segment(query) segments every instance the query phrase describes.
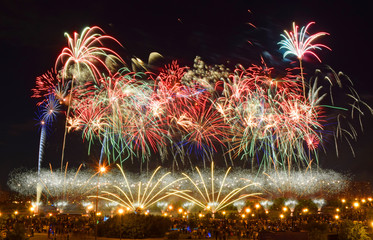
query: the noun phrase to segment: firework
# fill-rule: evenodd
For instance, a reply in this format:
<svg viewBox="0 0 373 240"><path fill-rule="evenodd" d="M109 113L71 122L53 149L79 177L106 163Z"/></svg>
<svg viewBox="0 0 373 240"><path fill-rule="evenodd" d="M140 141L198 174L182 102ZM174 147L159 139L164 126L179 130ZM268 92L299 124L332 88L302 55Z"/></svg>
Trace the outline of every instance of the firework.
<svg viewBox="0 0 373 240"><path fill-rule="evenodd" d="M281 197L291 199L312 198L327 197L331 197L343 191L347 188L350 179L346 176L330 170L308 170L306 171L293 171L290 173L287 171L276 171L264 172L262 176L258 179L261 179L260 183L263 188L264 196L273 199Z"/></svg>
<svg viewBox="0 0 373 240"><path fill-rule="evenodd" d="M225 187L225 182L230 169L228 168L222 179L216 180L214 174L214 164L212 161L211 165L211 169L210 182L207 182L208 179L207 176L201 174L200 170L196 167L197 173L198 171L199 179L193 180L191 177L184 173L183 174L190 182L194 188L195 191L176 190L172 190L173 194L193 203L198 206L205 210L210 211L213 215L217 212L234 203L243 199L251 197L257 197L260 193L244 193L249 187L255 185L255 183L251 183L246 185L242 187L235 188L226 194L222 194L223 190Z"/></svg>
<svg viewBox="0 0 373 240"><path fill-rule="evenodd" d="M106 66L102 57L119 59L123 64L124 62L116 52L102 45L104 40L110 40L114 41L120 45L120 43L114 38L110 36L101 34L102 30L98 27L87 27L82 32L80 37L78 33L74 33L74 37L72 39L66 32L65 35L68 40L68 47L64 48L56 60L55 69L57 70L58 63L62 62L62 79L65 80L68 76L68 70L72 75L70 94L70 102L73 95L72 95L74 88L74 82L76 81L80 82L85 81L91 77L96 81L102 78L101 70L98 68L97 64L104 67L104 68L110 75L110 71ZM61 159L61 171L62 171L67 128L67 121L66 119ZM69 117L71 103L69 103L66 116ZM89 75L85 75L86 71L88 71Z"/></svg>
<svg viewBox="0 0 373 240"><path fill-rule="evenodd" d="M35 88L32 89L33 93L32 98L37 98L42 100L37 103L37 105L40 105L45 102L48 98L48 96L53 95L56 99L60 100L61 103L66 101L66 98L69 84L62 81L59 76L53 68L52 70L48 71L42 75L36 78L36 84Z"/></svg>
<svg viewBox="0 0 373 240"><path fill-rule="evenodd" d="M301 76L297 73L297 69L275 69L266 65L263 59L260 65L253 64L247 68L239 64L232 71L223 65L210 66L204 63L200 57L196 57L194 67L181 67L175 60L155 73L134 71L151 69L138 58L133 58L134 67L132 71L124 66L124 61L115 51L105 46L106 41L117 43L121 46L115 38L107 35L98 27L85 28L80 35L75 32L72 38L67 34L68 46L62 50L55 63L55 72L50 72L38 78L33 97L39 98L52 95L67 105L65 131L62 150L61 165L62 170L67 131L81 131L83 140L89 144L88 151L98 142L101 146L100 163L106 154L109 163L118 162L122 165L129 159L140 161L140 172L145 164L149 173L149 161L171 162L173 170L182 169L186 165L207 167L207 162L211 162L216 156L222 156L227 167L231 165L249 166L260 173L265 172L274 178L273 171L289 175L298 175L293 170L305 170L305 175L318 167L320 150L325 150L330 136L334 137L336 143L341 139L345 139L349 143L358 136L351 119L357 116L361 126L361 118L364 114L363 108L367 107L372 114L372 109L362 101L350 84L342 84L343 80L350 82L346 75L336 73L330 69L326 71L317 70L306 85L303 74L302 59L309 53L321 61L314 51L329 47L313 42L328 33L321 32L308 36L307 32L313 21L299 30L294 22L292 32L285 31L279 48L287 50L283 56L294 55L300 60ZM341 104L334 101L334 94L341 89L346 89L345 97L348 101ZM298 80L302 77L302 87ZM184 191L180 195L189 194Z"/></svg>
<svg viewBox="0 0 373 240"><path fill-rule="evenodd" d="M73 78L84 80L82 74L83 69L88 70L92 78L97 80L102 77L102 73L97 65L103 66L105 70L110 73L110 71L107 67L103 59L109 57L121 60L122 64L124 62L116 52L103 46L103 42L106 40L112 40L121 46L121 44L113 37L106 35L102 35L103 30L95 25L94 27L86 27L80 35L75 32L71 38L67 32L65 35L68 41L68 47L64 48L58 57L56 62L55 69L58 69L57 66L59 62L61 62L63 71L62 76L66 79L69 70L72 71ZM70 70L70 66L73 66L73 70Z"/></svg>
<svg viewBox="0 0 373 240"><path fill-rule="evenodd" d="M302 60L306 54L310 54L314 56L317 60L321 62L320 58L312 51L316 50L320 50L324 48L331 50L330 48L325 45L321 44L312 44L318 38L325 35L330 35L325 32L319 32L315 34L308 36L307 29L315 22L311 22L305 27L300 28L302 29L298 33L298 26L293 21L293 32L288 32L284 29L285 35L281 34L284 39L277 44L281 45L280 49L285 48L286 50L283 56L284 58L288 55L294 55L298 58L300 65L302 80L303 88L303 92L305 92L304 79L303 75Z"/></svg>
<svg viewBox="0 0 373 240"><path fill-rule="evenodd" d="M131 211L142 212L155 205L161 210L165 210L173 201L181 202L182 207L191 211L196 211L201 208L214 214L230 205L234 206L240 211L246 204L246 200L252 198L261 198L260 203L267 211L276 198L285 198L289 200L312 199L321 204L318 199L327 199L345 190L349 181L348 177L332 171L312 170L305 172L294 171L289 175L288 171L275 171L257 175L246 169L237 169L224 171L220 170L201 171L197 168L195 173L182 174L173 176L168 172L158 168L149 176L126 172L118 166L119 172L114 169L100 176L99 197L102 205L111 205L120 206ZM34 196L37 183L41 183L42 197L54 204L63 202L69 205L74 202L85 202L89 199L96 198L97 183L94 179L98 174L88 169L83 169L81 165L76 169L69 168L67 163L64 172L42 169L39 175L33 171L16 171L12 173L8 184L11 190L26 196Z"/></svg>
<svg viewBox="0 0 373 240"><path fill-rule="evenodd" d="M57 114L61 111L61 107L58 100L54 98L54 95L49 95L49 96L46 101L47 102L42 103L39 108L40 110L38 116L40 122L41 130L39 149L38 170L38 174L40 173L41 165L42 158L44 153L44 149L46 137L46 132L48 127L50 127L53 122L54 121L55 121Z"/></svg>
<svg viewBox="0 0 373 240"><path fill-rule="evenodd" d="M115 184L111 187L115 190L115 192L109 191L102 191L102 194L98 198L112 202L117 203L118 205L131 210L136 213L140 213L144 211L154 204L168 197L172 194L166 192L169 187L181 180L179 179L169 181L165 181L170 173L168 172L158 177L159 174L157 174L160 169L160 166L155 170L149 179L145 183L141 180L137 182L130 180L134 179L128 179L122 168L118 164L118 168L119 168L124 180L124 184L116 185ZM88 196L92 198L96 198L98 196Z"/></svg>
<svg viewBox="0 0 373 240"><path fill-rule="evenodd" d="M35 173L34 171L17 171L12 174L8 184L12 190L26 196L35 196L35 186L40 182L42 194L43 198L53 203L61 202L61 201L70 203L76 201L80 201L85 200L87 196L94 188L96 184L92 179L95 175L93 172L85 170L81 171L81 164L78 169L69 169L67 164L64 172L57 171L53 171L53 169L41 169L39 173Z"/></svg>

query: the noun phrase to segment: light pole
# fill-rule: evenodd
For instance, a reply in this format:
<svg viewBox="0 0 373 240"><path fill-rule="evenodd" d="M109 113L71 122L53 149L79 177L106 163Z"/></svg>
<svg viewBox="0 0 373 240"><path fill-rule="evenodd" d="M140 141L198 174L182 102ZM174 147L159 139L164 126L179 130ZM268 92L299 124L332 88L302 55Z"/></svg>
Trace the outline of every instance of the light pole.
<svg viewBox="0 0 373 240"><path fill-rule="evenodd" d="M31 230L32 228L31 232L32 230L32 237L34 235L33 224L33 217L35 209L34 205L33 207L32 205L30 208L31 215L30 216Z"/></svg>
<svg viewBox="0 0 373 240"><path fill-rule="evenodd" d="M118 211L118 212L120 216L120 240L122 239L122 226L123 224L122 219L122 215L124 212L124 211L121 207Z"/></svg>
<svg viewBox="0 0 373 240"><path fill-rule="evenodd" d="M99 181L101 174L103 174L106 170L107 169L103 166L100 166L99 169L98 173L97 186L96 202L95 215L95 240L97 240L98 221L98 203L99 187Z"/></svg>

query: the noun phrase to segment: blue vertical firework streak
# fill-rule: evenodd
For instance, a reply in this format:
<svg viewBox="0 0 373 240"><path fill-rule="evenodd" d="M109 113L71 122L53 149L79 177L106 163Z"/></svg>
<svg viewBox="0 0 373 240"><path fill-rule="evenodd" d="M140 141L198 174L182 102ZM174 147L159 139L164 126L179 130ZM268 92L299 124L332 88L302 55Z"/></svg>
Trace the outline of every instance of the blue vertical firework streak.
<svg viewBox="0 0 373 240"><path fill-rule="evenodd" d="M38 177L40 174L41 163L44 155L44 149L47 136L47 131L48 129L52 124L55 120L57 115L61 110L61 106L59 102L54 96L55 95L49 95L49 96L45 102L41 105L40 106L38 110L38 116L39 122L41 126L40 141L39 146L38 167Z"/></svg>

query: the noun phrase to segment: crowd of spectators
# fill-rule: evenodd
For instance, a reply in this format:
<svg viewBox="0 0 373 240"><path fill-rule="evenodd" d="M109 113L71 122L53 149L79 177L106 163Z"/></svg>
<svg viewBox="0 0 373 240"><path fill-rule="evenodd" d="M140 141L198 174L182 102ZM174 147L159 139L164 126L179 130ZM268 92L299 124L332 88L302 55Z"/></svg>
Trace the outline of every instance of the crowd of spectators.
<svg viewBox="0 0 373 240"><path fill-rule="evenodd" d="M204 239L209 238L217 240L238 239L247 239L254 240L259 239L261 232L303 232L310 231L310 225L317 224L324 227L324 231L328 233L338 233L340 230L340 224L344 221L329 214L311 214L298 216L273 219L263 217L253 218L249 217L243 218L237 213L235 217L226 217L212 218L211 216L198 217L198 215L192 216L188 218L176 217L172 217L172 224L170 228L171 232L178 232L181 238L185 238ZM48 234L48 239L69 239L73 236L81 236L80 239L84 239L84 236L91 236L95 234L95 219L92 217L61 215L57 216L51 216L43 217L39 216L29 217L31 216L2 219L1 226L2 231L17 231L17 228L22 228L26 230L29 236L33 236L35 232ZM359 222L365 226L370 226L366 216L355 213L349 216L343 215L344 219L351 219Z"/></svg>

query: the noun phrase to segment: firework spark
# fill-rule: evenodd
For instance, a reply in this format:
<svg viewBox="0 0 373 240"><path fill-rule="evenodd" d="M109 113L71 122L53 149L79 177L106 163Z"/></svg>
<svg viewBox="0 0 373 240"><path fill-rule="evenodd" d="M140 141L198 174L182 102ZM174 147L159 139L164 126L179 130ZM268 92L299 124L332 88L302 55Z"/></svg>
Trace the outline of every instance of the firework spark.
<svg viewBox="0 0 373 240"><path fill-rule="evenodd" d="M214 164L212 161L211 166L211 170L210 183L207 182L207 176L201 174L201 173L197 166L196 169L199 175L200 179L193 180L191 177L184 173L183 174L190 182L194 188L195 191L191 190L190 191L180 190L172 190L171 193L193 203L201 208L211 212L213 215L217 212L234 203L238 201L252 197L256 197L262 193L244 193L249 187L255 185L255 183L251 183L246 185L242 187L235 188L231 191L224 195L222 194L226 179L230 169L229 167L220 182L215 179L214 172Z"/></svg>
<svg viewBox="0 0 373 240"><path fill-rule="evenodd" d="M124 184L112 186L115 192L109 191L103 191L99 198L105 200L116 203L124 208L131 209L133 212L140 213L144 211L154 204L172 195L172 193L167 193L168 188L176 183L182 179L171 180L173 181L164 183L170 173L168 172L158 177L157 174L160 169L160 166L156 169L146 183L141 180L138 182L134 182L128 179L122 168L118 165L117 165L122 175L124 180ZM88 196L92 198L96 198L96 196Z"/></svg>
<svg viewBox="0 0 373 240"><path fill-rule="evenodd" d="M325 45L321 44L312 44L318 38L325 35L330 35L325 32L319 32L315 34L308 36L307 29L315 22L310 22L306 27L302 27L300 32L298 32L298 26L293 21L293 32L288 32L284 29L285 35L281 34L284 39L279 42L281 46L280 49L284 48L286 50L283 56L284 58L288 55L294 55L298 58L300 65L302 79L303 89L303 93L305 91L302 62L303 57L307 54L312 54L320 63L321 61L320 59L314 51L315 50L320 50L324 48L331 50L330 48Z"/></svg>

